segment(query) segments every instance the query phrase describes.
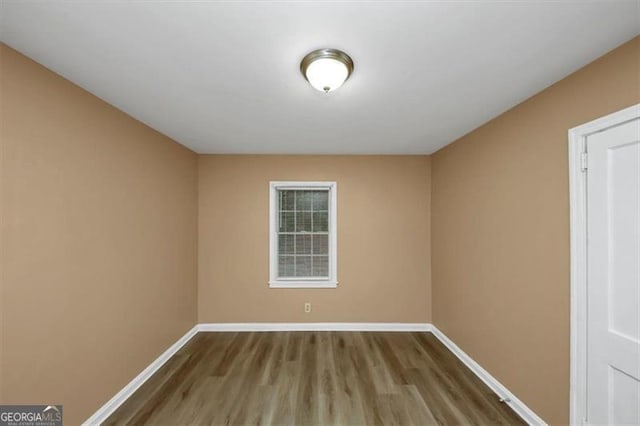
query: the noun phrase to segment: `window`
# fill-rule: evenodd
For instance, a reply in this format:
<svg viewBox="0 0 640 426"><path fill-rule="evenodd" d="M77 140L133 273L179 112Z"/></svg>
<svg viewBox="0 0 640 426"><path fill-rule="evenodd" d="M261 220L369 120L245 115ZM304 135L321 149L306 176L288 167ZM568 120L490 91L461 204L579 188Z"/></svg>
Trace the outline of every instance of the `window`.
<svg viewBox="0 0 640 426"><path fill-rule="evenodd" d="M333 288L337 287L336 218L336 182L270 182L270 287L295 288Z"/></svg>

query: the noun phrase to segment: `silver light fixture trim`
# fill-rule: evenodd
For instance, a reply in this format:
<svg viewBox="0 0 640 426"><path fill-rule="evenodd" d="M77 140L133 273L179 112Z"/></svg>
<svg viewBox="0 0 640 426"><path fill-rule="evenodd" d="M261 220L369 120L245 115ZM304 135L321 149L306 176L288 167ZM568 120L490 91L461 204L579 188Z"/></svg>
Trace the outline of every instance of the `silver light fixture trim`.
<svg viewBox="0 0 640 426"><path fill-rule="evenodd" d="M300 66L301 72L305 78L315 89L326 92L333 91L342 85L351 75L354 69L354 64L350 56L341 50L329 48L325 48L315 50L307 54L302 60Z"/></svg>

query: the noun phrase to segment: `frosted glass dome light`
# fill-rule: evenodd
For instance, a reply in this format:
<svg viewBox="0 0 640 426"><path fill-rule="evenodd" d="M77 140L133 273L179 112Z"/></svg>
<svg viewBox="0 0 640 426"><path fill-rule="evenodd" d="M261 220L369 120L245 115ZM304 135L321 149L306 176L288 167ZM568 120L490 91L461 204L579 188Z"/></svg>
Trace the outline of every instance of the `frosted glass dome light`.
<svg viewBox="0 0 640 426"><path fill-rule="evenodd" d="M340 87L349 77L353 71L353 62L347 54L341 51L334 49L320 49L312 52L305 56L302 61L300 66L302 74L314 89L328 93Z"/></svg>

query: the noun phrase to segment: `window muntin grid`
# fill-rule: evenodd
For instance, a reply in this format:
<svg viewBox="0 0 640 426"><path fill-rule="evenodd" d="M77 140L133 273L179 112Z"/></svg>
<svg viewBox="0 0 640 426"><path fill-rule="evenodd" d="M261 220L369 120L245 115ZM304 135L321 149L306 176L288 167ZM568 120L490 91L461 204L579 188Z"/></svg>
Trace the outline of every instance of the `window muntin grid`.
<svg viewBox="0 0 640 426"><path fill-rule="evenodd" d="M329 279L329 219L329 189L319 188L317 189L276 189L276 196L277 202L276 213L277 257L278 255L277 272L278 279L285 279L298 278L324 280Z"/></svg>

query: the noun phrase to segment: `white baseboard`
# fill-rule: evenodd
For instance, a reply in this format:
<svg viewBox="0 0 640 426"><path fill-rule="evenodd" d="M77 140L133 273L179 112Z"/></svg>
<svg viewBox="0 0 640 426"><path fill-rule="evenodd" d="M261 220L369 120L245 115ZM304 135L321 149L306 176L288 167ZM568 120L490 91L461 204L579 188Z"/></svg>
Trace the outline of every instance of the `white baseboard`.
<svg viewBox="0 0 640 426"><path fill-rule="evenodd" d="M477 376L494 392L519 415L522 419L530 425L547 425L547 423L536 414L495 378L483 368L436 327L432 325L431 332Z"/></svg>
<svg viewBox="0 0 640 426"><path fill-rule="evenodd" d="M191 329L163 353L130 382L112 398L83 423L83 426L95 425L99 425L103 422L122 404L164 364L198 332L198 326L196 325Z"/></svg>
<svg viewBox="0 0 640 426"><path fill-rule="evenodd" d="M88 426L101 424L164 364L198 332L237 332L260 331L368 331L391 332L431 332L437 338L492 390L501 398L524 420L531 425L546 425L546 423L505 387L478 364L468 355L432 324L428 323L203 323L195 326L163 353L120 391L82 424Z"/></svg>
<svg viewBox="0 0 640 426"><path fill-rule="evenodd" d="M431 330L431 324L427 323L347 323L330 322L326 323L202 323L198 325L198 331L207 332L242 332L265 331L362 331L417 332L427 332Z"/></svg>

